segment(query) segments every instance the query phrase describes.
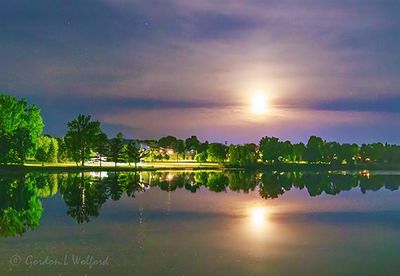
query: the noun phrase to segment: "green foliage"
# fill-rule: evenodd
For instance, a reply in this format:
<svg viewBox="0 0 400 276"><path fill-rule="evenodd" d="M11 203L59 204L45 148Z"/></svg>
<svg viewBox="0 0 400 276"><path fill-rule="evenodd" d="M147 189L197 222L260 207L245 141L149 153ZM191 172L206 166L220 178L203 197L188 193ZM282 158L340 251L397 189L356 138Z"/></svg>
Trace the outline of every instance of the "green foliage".
<svg viewBox="0 0 400 276"><path fill-rule="evenodd" d="M58 162L65 162L69 160L69 154L66 143L64 138L59 138L57 139L58 143L58 153L57 158Z"/></svg>
<svg viewBox="0 0 400 276"><path fill-rule="evenodd" d="M58 191L58 176L55 174L43 173L39 173L41 174L34 174L29 176L30 180L37 186L37 191L36 193L38 197L43 198L51 197L55 195Z"/></svg>
<svg viewBox="0 0 400 276"><path fill-rule="evenodd" d="M187 151L194 150L194 151L198 151L199 149L200 144L201 144L197 136L191 136L191 137L186 139L185 142L185 147Z"/></svg>
<svg viewBox="0 0 400 276"><path fill-rule="evenodd" d="M102 132L101 132L97 135L94 149L97 153L98 153L100 162L100 167L102 164L102 158L107 155L110 150L109 147L109 142L108 138L106 134Z"/></svg>
<svg viewBox="0 0 400 276"><path fill-rule="evenodd" d="M0 95L0 164L13 163L23 163L27 157L33 157L42 162L63 162L71 159L82 164L91 157L91 153L95 151L100 157L100 165L103 157L109 155L115 163L125 161L137 163L141 160L158 161L174 159L169 152L159 147L173 150L178 161L178 155L186 159L187 153L198 162L217 162L222 163L228 158L229 164L237 166L246 166L257 161L259 157L268 162L324 162L338 165L343 164L352 164L365 162L382 163L400 163L400 146L380 143L364 144L360 147L356 144L342 144L335 142L327 142L316 136L311 136L306 146L302 143L293 144L289 141L281 141L275 137L263 137L260 141L258 148L255 144L232 146L228 149L225 145L217 143L201 143L196 136L191 136L184 141L173 136L162 137L159 141L153 140L146 141L152 150L146 151L140 150L130 145L125 145L122 134L109 141L106 134L102 133L99 121L92 121L90 116L80 115L68 124L68 130L65 138L42 137L43 123L40 113L40 109L33 105L29 106L25 100L18 100L12 96Z"/></svg>
<svg viewBox="0 0 400 276"><path fill-rule="evenodd" d="M56 163L58 162L57 158L58 154L58 148L59 150L58 143L57 139L53 138L51 138L51 141L48 154L48 162Z"/></svg>
<svg viewBox="0 0 400 276"><path fill-rule="evenodd" d="M37 139L41 136L44 126L40 113L40 109L34 105L28 106L25 100L18 100L12 96L0 95L0 163L16 163L23 163L26 159L28 155L33 155L36 150Z"/></svg>
<svg viewBox="0 0 400 276"><path fill-rule="evenodd" d="M138 162L139 163L140 163L142 159L143 159L149 156L149 151L144 150L140 145L135 142L132 142L127 145L127 152L126 150L127 156L127 160L129 164L133 162L135 165L136 168Z"/></svg>
<svg viewBox="0 0 400 276"><path fill-rule="evenodd" d="M121 162L126 160L126 148L124 144L124 137L122 133L118 133L115 138L111 139L109 143L109 154L111 161L115 162L116 167L118 162Z"/></svg>
<svg viewBox="0 0 400 276"><path fill-rule="evenodd" d="M49 136L43 136L38 139L37 144L37 149L35 157L36 160L42 162L42 163L47 162L57 163L58 151L58 140Z"/></svg>
<svg viewBox="0 0 400 276"><path fill-rule="evenodd" d="M384 157L385 147L386 146L381 143L373 143L368 145L364 144L362 145L360 150L361 156L363 160L376 161L382 161L383 157Z"/></svg>
<svg viewBox="0 0 400 276"><path fill-rule="evenodd" d="M170 156L163 151L161 151L157 148L150 148L147 153L147 155L143 157L143 160L147 161L152 162L156 161L169 160Z"/></svg>
<svg viewBox="0 0 400 276"><path fill-rule="evenodd" d="M277 161L285 155L285 150L284 143L279 140L279 139L275 137L271 137L265 136L267 137L263 137L260 141L260 150L262 157L263 161L270 161L268 162Z"/></svg>
<svg viewBox="0 0 400 276"><path fill-rule="evenodd" d="M169 148L173 150L178 153L183 153L185 149L185 143L184 141L172 136L167 136L159 139L158 144L159 147Z"/></svg>
<svg viewBox="0 0 400 276"><path fill-rule="evenodd" d="M311 136L308 141L306 148L306 157L307 161L312 162L319 162L323 161L324 155L324 141L319 137L315 136Z"/></svg>
<svg viewBox="0 0 400 276"><path fill-rule="evenodd" d="M28 177L18 177L20 178L1 176L0 179L0 235L7 237L18 235L21 235L29 229L34 229L38 226L43 210L40 200L37 197L37 188L34 182Z"/></svg>
<svg viewBox="0 0 400 276"><path fill-rule="evenodd" d="M293 144L293 157L292 161L299 162L305 160L306 152L306 148L304 144L305 143L296 143L298 144Z"/></svg>
<svg viewBox="0 0 400 276"><path fill-rule="evenodd" d="M232 165L239 166L244 167L242 166L247 166L252 164L255 163L256 159L256 148L251 145L231 145L228 150L228 155L229 163Z"/></svg>
<svg viewBox="0 0 400 276"><path fill-rule="evenodd" d="M177 138L172 136L167 136L159 139L158 144L159 147L169 147L173 149L175 149L175 146L177 142Z"/></svg>
<svg viewBox="0 0 400 276"><path fill-rule="evenodd" d="M195 160L200 163L202 163L207 162L208 156L207 151L203 151L205 152L201 152L195 155Z"/></svg>
<svg viewBox="0 0 400 276"><path fill-rule="evenodd" d="M175 144L176 145L173 145L174 150L178 153L184 153L185 149L185 142L182 140L178 139Z"/></svg>
<svg viewBox="0 0 400 276"><path fill-rule="evenodd" d="M67 206L67 214L75 219L79 223L89 222L91 217L96 217L99 215L99 211L101 207L106 201L108 197L107 184L109 184L104 181L95 184L95 180L91 177L82 173L78 174L70 174L64 179L62 184L60 187L60 192L64 201Z"/></svg>
<svg viewBox="0 0 400 276"><path fill-rule="evenodd" d="M207 161L211 162L215 162L222 163L225 161L227 153L227 146L224 145L219 143L210 143L207 150Z"/></svg>
<svg viewBox="0 0 400 276"><path fill-rule="evenodd" d="M85 160L89 160L91 150L95 147L98 135L101 133L100 124L98 121L92 121L91 116L87 115L80 115L75 119L68 123L68 130L66 135L65 140L68 150L72 156L72 158L76 163L80 162L83 167Z"/></svg>
<svg viewBox="0 0 400 276"><path fill-rule="evenodd" d="M226 187L229 183L229 181L228 177L223 174L219 173L209 173L207 184L207 188L211 191L218 192L225 191Z"/></svg>

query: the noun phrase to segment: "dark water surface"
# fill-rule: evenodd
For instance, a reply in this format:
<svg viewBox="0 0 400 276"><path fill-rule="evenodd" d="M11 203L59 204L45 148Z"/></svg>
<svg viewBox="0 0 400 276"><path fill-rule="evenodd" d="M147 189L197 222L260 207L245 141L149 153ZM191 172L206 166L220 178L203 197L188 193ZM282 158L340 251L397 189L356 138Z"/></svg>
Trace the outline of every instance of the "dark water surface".
<svg viewBox="0 0 400 276"><path fill-rule="evenodd" d="M47 174L43 173L9 174L2 172L0 176L0 275L400 275L400 175L395 172L348 172L314 173L297 172L287 173L272 172L256 173L232 172L207 172L83 173Z"/></svg>

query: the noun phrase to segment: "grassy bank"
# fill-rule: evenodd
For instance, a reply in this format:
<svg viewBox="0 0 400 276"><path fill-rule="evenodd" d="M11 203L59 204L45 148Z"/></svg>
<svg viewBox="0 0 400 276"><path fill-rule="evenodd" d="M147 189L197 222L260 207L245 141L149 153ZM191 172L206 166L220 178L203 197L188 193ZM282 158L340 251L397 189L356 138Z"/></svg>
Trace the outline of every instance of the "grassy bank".
<svg viewBox="0 0 400 276"><path fill-rule="evenodd" d="M147 163L137 166L125 164L118 164L118 166L108 163L100 165L101 164L85 164L85 166L78 166L74 163L46 163L42 164L37 162L28 162L23 165L16 165L12 164L8 165L0 165L0 172L26 172L35 171L58 172L70 172L93 171L148 171L171 170L219 170L223 168L219 163L206 163L184 162L167 162Z"/></svg>
<svg viewBox="0 0 400 276"><path fill-rule="evenodd" d="M314 164L300 163L287 163L265 164L257 164L246 167L242 167L232 166L227 164L223 165L216 163L177 162L166 162L146 163L136 167L134 165L122 164L115 165L110 163L106 163L101 166L98 164L85 164L85 167L78 166L74 163L46 163L43 165L37 162L29 162L23 165L4 165L0 166L0 172L27 172L31 171L62 172L100 171L148 171L171 170L238 170L261 171L321 171L344 170L400 170L400 164L361 164L335 165L323 163Z"/></svg>

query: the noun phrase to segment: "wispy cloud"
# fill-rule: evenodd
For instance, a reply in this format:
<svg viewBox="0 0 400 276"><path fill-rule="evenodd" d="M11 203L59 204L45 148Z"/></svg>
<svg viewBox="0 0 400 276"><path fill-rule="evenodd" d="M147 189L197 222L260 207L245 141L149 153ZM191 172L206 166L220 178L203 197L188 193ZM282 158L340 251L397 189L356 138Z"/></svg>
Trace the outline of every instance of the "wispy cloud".
<svg viewBox="0 0 400 276"><path fill-rule="evenodd" d="M75 113L84 111L105 117L128 111L147 110L164 117L166 110L211 110L215 117L223 118L227 109L246 105L251 92L262 87L281 108L292 106L305 111L363 112L367 117L366 111L397 113L398 97L400 89L400 56L398 52L400 20L400 1L349 0L335 1L302 0L298 1L257 0L245 1L185 1L181 0L161 1L94 0L74 2L45 0L33 3L27 0L17 1L3 1L0 5L0 91L39 100L45 112L49 133L55 130L57 121L68 121ZM226 131L235 137L235 125L225 117ZM248 136L259 134L259 126L249 123ZM176 116L175 123L183 126L189 123L186 116ZM279 119L268 123L269 129L283 128ZM309 119L320 128L324 123L323 118ZM297 130L294 115L291 119L292 126L285 133ZM338 136L348 130L337 125L336 131ZM117 117L113 124L123 123L123 117ZM206 134L212 136L216 131L211 131ZM311 118L304 112L304 119ZM134 131L143 131L141 126ZM360 122L359 127L366 129Z"/></svg>

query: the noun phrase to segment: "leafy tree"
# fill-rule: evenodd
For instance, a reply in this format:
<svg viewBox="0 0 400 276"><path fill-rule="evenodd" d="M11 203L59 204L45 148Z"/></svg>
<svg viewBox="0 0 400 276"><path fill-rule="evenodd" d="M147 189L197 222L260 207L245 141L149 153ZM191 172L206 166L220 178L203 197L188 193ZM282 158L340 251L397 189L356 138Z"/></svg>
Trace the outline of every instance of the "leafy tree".
<svg viewBox="0 0 400 276"><path fill-rule="evenodd" d="M115 138L111 139L109 143L110 157L110 158L114 163L115 161L115 166L117 166L117 163L125 160L125 154L124 141L124 137L122 133L118 133Z"/></svg>
<svg viewBox="0 0 400 276"><path fill-rule="evenodd" d="M202 163L207 162L208 154L207 156L207 151L202 151L204 152L201 152L195 155L195 160L200 163Z"/></svg>
<svg viewBox="0 0 400 276"><path fill-rule="evenodd" d="M96 140L99 134L101 133L100 124L98 121L92 121L91 116L87 115L80 115L75 119L68 123L68 131L65 137L65 139L68 149L72 155L73 160L78 164L80 161L82 166L84 166L84 162L90 158L90 153L96 144Z"/></svg>
<svg viewBox="0 0 400 276"><path fill-rule="evenodd" d="M207 150L207 154L208 156L207 161L212 162L214 162L223 163L226 158L227 150L227 146L223 145L225 144L215 143L210 143L209 146Z"/></svg>
<svg viewBox="0 0 400 276"><path fill-rule="evenodd" d="M184 155L184 159L185 157L185 142L183 140L179 139L177 139L176 144L175 143L174 148L176 152L176 159L178 162L178 155L179 153Z"/></svg>
<svg viewBox="0 0 400 276"><path fill-rule="evenodd" d="M197 136L191 136L191 137L186 139L185 142L185 146L187 151L191 151L192 150L196 152L198 151L200 144L200 142Z"/></svg>
<svg viewBox="0 0 400 276"><path fill-rule="evenodd" d="M247 166L254 163L256 160L256 155L255 148L251 145L231 145L228 150L228 153L229 163L233 165L240 166Z"/></svg>
<svg viewBox="0 0 400 276"><path fill-rule="evenodd" d="M42 166L44 166L44 162L46 162L47 158L47 151L46 153L45 148L41 147L39 149L38 147L35 157L36 160L42 163Z"/></svg>
<svg viewBox="0 0 400 276"><path fill-rule="evenodd" d="M373 143L371 144L364 144L362 145L360 150L361 156L365 161L369 160L370 161L382 161L384 154L385 150L385 146L381 143Z"/></svg>
<svg viewBox="0 0 400 276"><path fill-rule="evenodd" d="M346 163L354 163L359 152L359 148L357 144L343 144L341 145L340 145L338 154L337 154L339 161L346 161Z"/></svg>
<svg viewBox="0 0 400 276"><path fill-rule="evenodd" d="M304 143L293 144L293 157L294 155L293 161L297 161L297 162L305 160L306 154L306 148L304 144Z"/></svg>
<svg viewBox="0 0 400 276"><path fill-rule="evenodd" d="M175 152L176 156L176 160L178 160L178 155L179 153L183 153L185 149L185 142L182 140L175 138L177 137L171 136L167 136L159 139L158 143L159 147L163 147L172 149Z"/></svg>
<svg viewBox="0 0 400 276"><path fill-rule="evenodd" d="M34 105L28 106L25 100L18 100L12 96L0 95L0 163L14 162L23 163L28 155L32 155L35 153L37 140L41 136L44 125L40 113L40 109Z"/></svg>
<svg viewBox="0 0 400 276"><path fill-rule="evenodd" d="M127 145L127 159L130 167L132 161L135 165L135 168L137 168L137 163L140 163L142 159L146 158L149 154L149 152L148 152L135 142L133 141Z"/></svg>
<svg viewBox="0 0 400 276"><path fill-rule="evenodd" d="M167 136L159 139L158 144L159 147L166 147L175 149L175 145L177 144L177 138L173 136Z"/></svg>
<svg viewBox="0 0 400 276"><path fill-rule="evenodd" d="M44 164L44 162L47 162L47 157L51 142L51 138L47 136L43 136L39 138L37 145L37 149L35 157L36 160L42 162L42 167Z"/></svg>
<svg viewBox="0 0 400 276"><path fill-rule="evenodd" d="M102 165L102 161L103 157L105 157L109 151L109 142L108 138L106 134L102 132L100 132L97 137L94 149L98 154L99 156L100 168Z"/></svg>
<svg viewBox="0 0 400 276"><path fill-rule="evenodd" d="M48 154L48 162L56 163L58 162L57 158L58 154L58 148L59 150L58 143L57 139L53 138L51 138L51 141Z"/></svg>
<svg viewBox="0 0 400 276"><path fill-rule="evenodd" d="M21 121L14 139L14 141L16 144L16 151L18 160L23 164L29 154L33 154L36 148L36 144L38 139L42 134L44 126L42 118L40 113L40 109L34 105L28 107L26 101L21 101L24 106L23 120Z"/></svg>
<svg viewBox="0 0 400 276"><path fill-rule="evenodd" d="M288 161L286 160L294 161L294 150L293 146L290 141L284 141L286 142L281 142L281 157L280 161Z"/></svg>
<svg viewBox="0 0 400 276"><path fill-rule="evenodd" d="M209 144L209 142L207 141L203 142L205 143L200 143L199 148L198 146L198 150L197 152L199 153L207 151Z"/></svg>
<svg viewBox="0 0 400 276"><path fill-rule="evenodd" d="M42 162L42 165L44 165L44 162L57 162L58 150L58 142L56 138L53 138L49 136L43 136L38 139L37 145L37 149L35 157L36 160Z"/></svg>
<svg viewBox="0 0 400 276"><path fill-rule="evenodd" d="M284 156L284 149L283 144L278 138L274 137L270 137L266 136L261 139L259 144L260 146L260 153L261 151L263 161L268 161L270 162L279 160L279 158Z"/></svg>
<svg viewBox="0 0 400 276"><path fill-rule="evenodd" d="M387 144L386 143L383 157L384 161L393 164L399 164L400 162L400 146L396 145L393 145Z"/></svg>
<svg viewBox="0 0 400 276"><path fill-rule="evenodd" d="M58 141L58 153L57 158L58 162L64 162L68 160L69 160L69 154L66 143L65 142L64 138L59 138Z"/></svg>
<svg viewBox="0 0 400 276"><path fill-rule="evenodd" d="M306 148L306 155L307 161L312 162L318 162L323 161L324 153L324 141L319 137L315 136L311 136L308 141Z"/></svg>

